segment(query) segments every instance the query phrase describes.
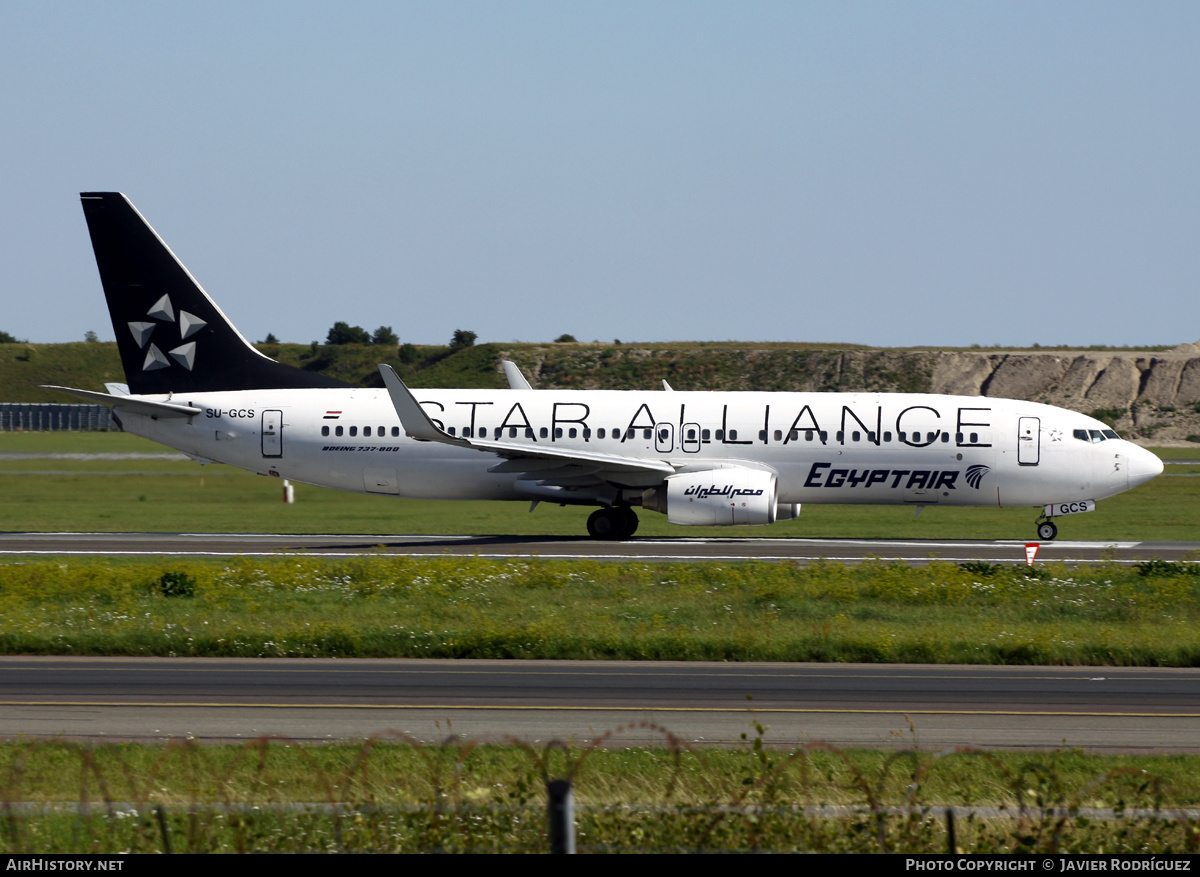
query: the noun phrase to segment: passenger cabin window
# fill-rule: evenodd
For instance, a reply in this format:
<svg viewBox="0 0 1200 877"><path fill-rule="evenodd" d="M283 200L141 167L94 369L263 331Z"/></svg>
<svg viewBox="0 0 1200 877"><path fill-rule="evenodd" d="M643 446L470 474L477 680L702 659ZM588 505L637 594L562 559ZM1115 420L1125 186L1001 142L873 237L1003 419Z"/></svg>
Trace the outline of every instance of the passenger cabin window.
<svg viewBox="0 0 1200 877"><path fill-rule="evenodd" d="M400 433L400 428L395 426L391 428L391 435L394 437L399 437Z"/></svg>
<svg viewBox="0 0 1200 877"><path fill-rule="evenodd" d="M548 428L544 427L540 427L539 434L541 438L547 438L549 435Z"/></svg>
<svg viewBox="0 0 1200 877"><path fill-rule="evenodd" d="M606 432L605 428L599 428L597 432L597 437L600 439L604 439L606 436Z"/></svg>
<svg viewBox="0 0 1200 877"><path fill-rule="evenodd" d="M350 426L349 429L349 436L356 436L358 430L357 426Z"/></svg>
<svg viewBox="0 0 1200 877"><path fill-rule="evenodd" d="M372 434L372 427L366 426L364 429L363 433L365 437L370 437Z"/></svg>
<svg viewBox="0 0 1200 877"><path fill-rule="evenodd" d="M343 436L343 426L339 425L335 427L335 436Z"/></svg>
<svg viewBox="0 0 1200 877"><path fill-rule="evenodd" d="M327 436L331 433L328 425L324 425L321 429L321 436Z"/></svg>

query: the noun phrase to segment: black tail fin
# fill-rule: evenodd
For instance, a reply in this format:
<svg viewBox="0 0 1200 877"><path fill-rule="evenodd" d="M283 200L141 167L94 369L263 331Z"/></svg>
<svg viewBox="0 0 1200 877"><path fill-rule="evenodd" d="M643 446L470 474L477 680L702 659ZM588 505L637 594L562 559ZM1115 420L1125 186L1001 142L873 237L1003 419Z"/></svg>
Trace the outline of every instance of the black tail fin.
<svg viewBox="0 0 1200 877"><path fill-rule="evenodd" d="M258 352L244 339L123 193L81 193L81 198L130 393L139 394L309 387L346 387L346 383L279 363Z"/></svg>

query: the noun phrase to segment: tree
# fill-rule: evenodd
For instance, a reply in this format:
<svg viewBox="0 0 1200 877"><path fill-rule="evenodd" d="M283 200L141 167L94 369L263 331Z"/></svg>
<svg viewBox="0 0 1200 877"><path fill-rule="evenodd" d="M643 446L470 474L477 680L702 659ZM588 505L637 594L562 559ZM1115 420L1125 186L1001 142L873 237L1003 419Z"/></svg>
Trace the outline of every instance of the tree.
<svg viewBox="0 0 1200 877"><path fill-rule="evenodd" d="M566 343L577 342L577 339L573 335L564 333L555 339L555 343Z"/></svg>
<svg viewBox="0 0 1200 877"><path fill-rule="evenodd" d="M372 336L371 343L375 345L397 346L400 343L398 337L390 326L380 326Z"/></svg>
<svg viewBox="0 0 1200 877"><path fill-rule="evenodd" d="M337 321L328 332L326 343L331 345L346 344L371 344L371 336L366 330L358 326L351 326L343 321Z"/></svg>
<svg viewBox="0 0 1200 877"><path fill-rule="evenodd" d="M0 343L18 343L16 338L10 334L4 331L0 331Z"/></svg>
<svg viewBox="0 0 1200 877"><path fill-rule="evenodd" d="M85 333L84 339L86 343L97 343L99 340L97 333L94 331L90 330Z"/></svg>
<svg viewBox="0 0 1200 877"><path fill-rule="evenodd" d="M460 350L473 346L477 338L477 334L473 331L458 329L454 332L450 346L452 350Z"/></svg>
<svg viewBox="0 0 1200 877"><path fill-rule="evenodd" d="M271 344L278 344L279 342L277 338L272 333L268 333L264 342L262 343Z"/></svg>

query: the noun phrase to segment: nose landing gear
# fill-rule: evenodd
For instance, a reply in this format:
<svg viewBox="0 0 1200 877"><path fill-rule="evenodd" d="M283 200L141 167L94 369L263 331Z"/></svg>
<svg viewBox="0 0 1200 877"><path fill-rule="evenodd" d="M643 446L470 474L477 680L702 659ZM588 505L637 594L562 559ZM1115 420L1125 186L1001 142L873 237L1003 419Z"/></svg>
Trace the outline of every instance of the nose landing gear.
<svg viewBox="0 0 1200 877"><path fill-rule="evenodd" d="M1037 530L1038 538L1043 541L1051 541L1056 538L1058 531L1057 527L1050 519L1040 518L1037 524Z"/></svg>

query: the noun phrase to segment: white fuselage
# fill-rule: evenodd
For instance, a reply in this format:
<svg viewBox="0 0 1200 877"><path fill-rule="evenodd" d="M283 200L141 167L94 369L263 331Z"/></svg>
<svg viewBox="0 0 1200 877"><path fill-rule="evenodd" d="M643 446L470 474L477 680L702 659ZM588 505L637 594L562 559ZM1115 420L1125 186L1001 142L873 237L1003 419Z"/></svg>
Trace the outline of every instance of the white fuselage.
<svg viewBox="0 0 1200 877"><path fill-rule="evenodd" d="M499 390L417 390L412 393L437 425L452 435L526 447L552 447L663 461L683 472L738 466L775 472L780 503L937 504L963 506L1028 506L1102 499L1141 484L1161 472L1161 461L1089 417L1043 404L991 398L917 394ZM386 389L296 389L177 394L169 401L203 410L193 417L156 419L116 407L127 430L199 457L270 475L343 490L418 498L524 500L538 496L537 480L528 473L489 472L501 459L494 453L407 438ZM662 475L631 472L619 486L632 491L653 487Z"/></svg>

